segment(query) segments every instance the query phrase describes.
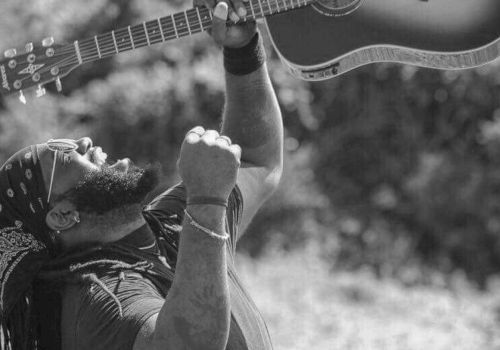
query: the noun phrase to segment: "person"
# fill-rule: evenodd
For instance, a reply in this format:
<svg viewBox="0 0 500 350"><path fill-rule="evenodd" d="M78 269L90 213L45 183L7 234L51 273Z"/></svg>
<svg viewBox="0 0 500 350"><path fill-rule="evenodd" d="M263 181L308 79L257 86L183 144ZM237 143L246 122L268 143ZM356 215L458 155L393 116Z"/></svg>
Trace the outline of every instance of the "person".
<svg viewBox="0 0 500 350"><path fill-rule="evenodd" d="M272 350L270 338L264 321L240 280L235 268L235 247L258 209L277 186L282 172L283 131L280 111L267 71L263 46L255 22L228 25L227 19L244 13L242 1L229 6L221 2L215 5L212 36L223 48L226 85L226 99L221 133L198 126L187 132L181 148L178 163L181 183L169 189L143 207L143 202L158 183L159 171L156 166L136 167L128 158L109 165L106 153L89 138L52 140L25 148L13 155L0 169L0 303L2 334L0 338L2 349L90 349L251 350Z"/></svg>

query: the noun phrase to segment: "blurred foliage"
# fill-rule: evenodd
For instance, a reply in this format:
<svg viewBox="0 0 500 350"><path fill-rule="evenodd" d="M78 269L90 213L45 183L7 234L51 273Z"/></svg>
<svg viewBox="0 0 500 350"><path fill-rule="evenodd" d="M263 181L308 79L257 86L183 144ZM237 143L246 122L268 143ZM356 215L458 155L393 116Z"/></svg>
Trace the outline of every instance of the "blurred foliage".
<svg viewBox="0 0 500 350"><path fill-rule="evenodd" d="M500 269L500 120L499 91L500 73L495 64L478 70L455 72L433 71L398 65L380 64L362 68L335 79L319 83L298 81L286 72L269 45L269 67L281 105L286 129L286 170L281 187L254 221L241 246L255 256L270 246L291 249L313 239L321 243L322 253L334 266L352 269L369 266L380 276L393 275L409 283L430 281L431 268L447 273L460 269L481 286ZM15 98L0 99L0 159L4 159L22 146L55 137L78 137L89 135L114 158L129 157L139 164L158 161L163 165L166 186L178 180L174 166L185 131L197 124L218 128L224 99L223 73L219 49L203 34L81 66L63 80L64 95L58 95L52 86L44 99L30 100L27 106L20 105ZM148 0L91 0L84 2L53 0L3 0L0 6L0 48L4 49L51 35L59 42L68 42L184 9L189 5L180 1Z"/></svg>

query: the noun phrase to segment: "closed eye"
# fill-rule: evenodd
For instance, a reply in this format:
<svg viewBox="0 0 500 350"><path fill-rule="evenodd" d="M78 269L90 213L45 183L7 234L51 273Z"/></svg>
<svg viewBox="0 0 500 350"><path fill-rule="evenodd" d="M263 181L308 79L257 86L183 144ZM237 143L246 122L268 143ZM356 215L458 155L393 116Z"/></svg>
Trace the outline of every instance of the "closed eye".
<svg viewBox="0 0 500 350"><path fill-rule="evenodd" d="M66 152L57 152L58 156L58 162L64 166L65 166L69 165L72 161L72 155L74 151L73 151L65 153Z"/></svg>

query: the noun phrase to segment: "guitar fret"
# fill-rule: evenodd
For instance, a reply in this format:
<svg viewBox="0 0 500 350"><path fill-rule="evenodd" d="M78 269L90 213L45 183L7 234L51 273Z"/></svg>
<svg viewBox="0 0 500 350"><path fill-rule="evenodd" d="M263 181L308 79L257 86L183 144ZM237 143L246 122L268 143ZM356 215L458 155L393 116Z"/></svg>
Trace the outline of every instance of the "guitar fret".
<svg viewBox="0 0 500 350"><path fill-rule="evenodd" d="M83 62L79 46L78 40L77 40L75 41L74 42L75 52L76 52L79 64L82 64Z"/></svg>
<svg viewBox="0 0 500 350"><path fill-rule="evenodd" d="M149 35L147 29L146 24L147 23L143 22L143 27L146 37L148 46L150 46L151 45Z"/></svg>
<svg viewBox="0 0 500 350"><path fill-rule="evenodd" d="M278 0L274 0L276 4L277 12L280 13L281 11Z"/></svg>
<svg viewBox="0 0 500 350"><path fill-rule="evenodd" d="M254 10L253 4L251 1L249 4L249 8L250 7L253 19L256 19L256 16Z"/></svg>
<svg viewBox="0 0 500 350"><path fill-rule="evenodd" d="M192 8L194 9L190 9L187 11L188 15L188 23L191 29L191 34L198 33L202 31L203 31L201 20L197 13L196 8Z"/></svg>
<svg viewBox="0 0 500 350"><path fill-rule="evenodd" d="M119 29L114 32L115 36L115 42L117 46L119 52L130 50L135 48L133 41L130 36L129 33L128 26L127 28L123 28Z"/></svg>
<svg viewBox="0 0 500 350"><path fill-rule="evenodd" d="M116 41L114 30L111 32L112 36L114 45L116 52L117 53L119 53Z"/></svg>
<svg viewBox="0 0 500 350"><path fill-rule="evenodd" d="M176 37L174 29L173 22L171 17L164 17L160 19L160 20L164 35L165 39L169 40Z"/></svg>
<svg viewBox="0 0 500 350"><path fill-rule="evenodd" d="M264 16L264 13L262 5L261 0L258 0L258 3L261 11L261 15Z"/></svg>
<svg viewBox="0 0 500 350"><path fill-rule="evenodd" d="M98 35L94 36L94 40L96 45L98 56L99 58L103 58L102 57L100 49L98 40L97 36Z"/></svg>
<svg viewBox="0 0 500 350"><path fill-rule="evenodd" d="M128 32L131 44L132 44L132 49L135 49L135 45L132 34L131 30L131 26L129 24L128 28Z"/></svg>
<svg viewBox="0 0 500 350"><path fill-rule="evenodd" d="M285 12L286 11L288 10L286 0L282 0L284 4L285 8Z"/></svg>
<svg viewBox="0 0 500 350"><path fill-rule="evenodd" d="M186 20L186 24L188 31L189 35L193 34L191 33L191 29L187 13L187 11L184 11L184 16Z"/></svg>
<svg viewBox="0 0 500 350"><path fill-rule="evenodd" d="M272 14L273 12L270 2L270 0L267 0L268 10L269 8L269 13Z"/></svg>
<svg viewBox="0 0 500 350"><path fill-rule="evenodd" d="M111 33L106 33L101 35L100 41L100 45L102 57L106 57L110 55L113 55L115 50L113 46ZM106 35L110 36L108 37L110 38L106 38Z"/></svg>
<svg viewBox="0 0 500 350"><path fill-rule="evenodd" d="M190 34L190 29L188 24L186 21L186 12L181 12L173 15L174 20L174 24L176 28L178 36L178 37L182 37L187 35Z"/></svg>
<svg viewBox="0 0 500 350"><path fill-rule="evenodd" d="M163 38L161 34L161 29L157 20L154 21L150 21L146 22L146 27L147 31L150 41L150 45L163 42Z"/></svg>
<svg viewBox="0 0 500 350"><path fill-rule="evenodd" d="M200 11L198 7L199 20L201 25L201 31L207 30L211 25L212 24L211 17L211 11L208 9L204 7Z"/></svg>
<svg viewBox="0 0 500 350"><path fill-rule="evenodd" d="M138 48L148 46L148 41L147 39L145 30L143 25L141 23L140 25L136 25L132 27L131 26L132 40L134 44L134 48Z"/></svg>
<svg viewBox="0 0 500 350"><path fill-rule="evenodd" d="M177 28L176 22L174 16L171 16L174 29L175 35L178 39L179 38L179 34Z"/></svg>
<svg viewBox="0 0 500 350"><path fill-rule="evenodd" d="M163 42L165 42L165 38L163 30L163 26L162 26L160 18L157 19L157 20L161 35L162 41Z"/></svg>
<svg viewBox="0 0 500 350"><path fill-rule="evenodd" d="M202 20L200 14L199 9L200 8L196 7L196 11L199 23L200 23L201 31L205 30L204 29Z"/></svg>

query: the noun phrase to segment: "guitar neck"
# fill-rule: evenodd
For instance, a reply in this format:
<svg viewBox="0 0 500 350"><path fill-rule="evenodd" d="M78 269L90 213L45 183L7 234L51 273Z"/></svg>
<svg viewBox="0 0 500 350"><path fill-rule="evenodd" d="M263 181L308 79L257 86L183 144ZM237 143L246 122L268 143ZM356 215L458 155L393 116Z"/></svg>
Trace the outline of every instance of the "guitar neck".
<svg viewBox="0 0 500 350"><path fill-rule="evenodd" d="M211 28L213 14L211 10L203 6L194 8L140 24L119 29L79 41L75 41L72 45L75 49L79 64L90 62L113 56L119 53L172 40L206 31ZM315 0L251 0L244 4L247 10L246 20L256 20L267 16L300 8L311 4Z"/></svg>

